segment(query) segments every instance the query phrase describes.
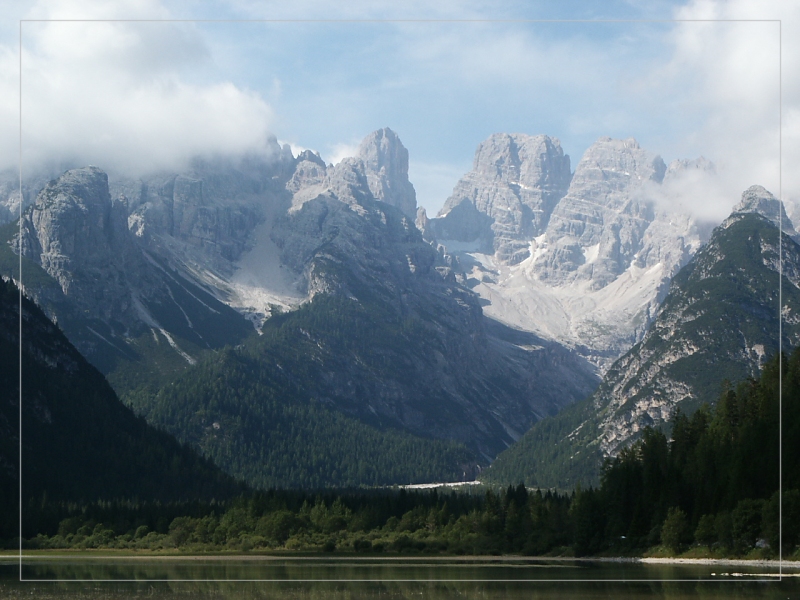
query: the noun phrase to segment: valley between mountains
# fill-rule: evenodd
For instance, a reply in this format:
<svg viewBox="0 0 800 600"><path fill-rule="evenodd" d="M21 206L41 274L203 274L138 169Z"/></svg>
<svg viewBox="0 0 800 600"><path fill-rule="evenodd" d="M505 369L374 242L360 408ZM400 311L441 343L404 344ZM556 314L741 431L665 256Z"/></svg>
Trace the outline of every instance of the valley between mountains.
<svg viewBox="0 0 800 600"><path fill-rule="evenodd" d="M4 187L0 271L5 279L16 282L47 317L23 327L22 340L41 369L88 363L68 370L71 377L105 377L123 403L148 423L201 454L181 455L191 471L220 466L215 486L232 490L232 477L258 488L317 488L473 480L561 488L597 482L602 462L636 440L647 426L665 426L678 410L688 414L715 400L724 386L755 376L782 343L787 350L800 343L800 245L783 203L757 184L731 200L731 216L722 223L701 222L679 208L698 201L691 183L716 176L714 164L703 158L666 163L633 140L599 139L573 167L558 140L544 135L494 134L478 146L472 169L459 180L438 216L419 208L408 174L408 150L388 127L367 135L354 156L333 165L307 149L298 155L273 140L270 155L196 159L186 170L135 177L89 165L27 179L20 194ZM26 423L35 430L62 418L46 392L23 380ZM16 391L4 399L4 427L10 431ZM153 437L164 457L178 451ZM2 459L7 471L14 464L8 448ZM50 340L46 350L36 348L40 335ZM121 427L114 418L96 427ZM21 204L22 219L10 218Z"/></svg>

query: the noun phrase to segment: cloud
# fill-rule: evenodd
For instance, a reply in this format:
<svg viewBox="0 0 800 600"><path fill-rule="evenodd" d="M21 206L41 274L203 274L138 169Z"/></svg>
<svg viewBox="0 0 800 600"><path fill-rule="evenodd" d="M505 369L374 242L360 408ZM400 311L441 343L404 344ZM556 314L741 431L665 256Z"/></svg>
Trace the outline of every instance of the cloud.
<svg viewBox="0 0 800 600"><path fill-rule="evenodd" d="M737 194L733 194L722 178L718 175L714 166L709 164L707 168L697 168L695 164L683 169L669 170L662 184L648 181L640 192L643 200L653 202L657 208L669 214L690 214L701 223L716 225L730 215L732 207L739 202L741 191Z"/></svg>
<svg viewBox="0 0 800 600"><path fill-rule="evenodd" d="M380 0L351 0L347 2L331 2L327 0L295 0L291 2L264 2L260 0L231 0L228 4L237 14L256 19L349 19L370 20L400 19L485 18L505 16L507 12L494 3L483 0L442 0L432 3L427 0L407 0L403 2L388 3Z"/></svg>
<svg viewBox="0 0 800 600"><path fill-rule="evenodd" d="M670 62L659 72L672 87L683 81L688 91L686 100L705 111L706 118L687 138L688 145L703 146L703 152L713 156L730 198L727 209L736 201L743 190L753 184L761 184L777 195L781 186L784 198L800 196L800 175L793 167L800 159L800 86L794 74L800 71L800 39L794 34L800 26L800 1L772 0L755 3L741 0L722 1L710 0L695 0L675 11L678 19L712 19L718 22L690 22L678 24L672 32L673 53ZM783 77L783 166L781 182L780 162L781 108L779 67L781 58ZM753 21L780 18L783 23ZM723 19L752 20L744 22L719 22Z"/></svg>
<svg viewBox="0 0 800 600"><path fill-rule="evenodd" d="M82 0L78 3L74 0L39 0L31 5L29 11L24 17L30 19L164 19L170 17L169 11L163 6L159 0L117 0L110 2L103 0Z"/></svg>
<svg viewBox="0 0 800 600"><path fill-rule="evenodd" d="M138 170L177 166L192 154L262 152L270 130L299 147L320 148L334 164L357 149L356 137L383 125L394 128L411 151L411 176L421 202L432 214L462 173L450 165L468 165L476 144L494 132L545 133L559 138L576 165L583 150L599 136L636 137L644 147L670 158L704 155L716 162L723 192L703 195L719 199L710 210L724 216L747 186L757 182L778 194L776 40L771 23L551 24L513 22L513 18L591 17L598 5L589 2L558 10L548 3L509 2L499 11L485 0L385 4L367 0L336 4L315 0L287 4L237 0L210 3L169 0L74 1L41 0L23 9L21 16L44 18L125 18L423 19L414 23L262 23L243 27L163 23L25 23L24 124L26 163L51 158ZM698 19L783 18L783 118L783 193L800 199L800 176L788 167L800 161L800 77L800 38L790 36L800 22L799 1L694 0L682 5L624 0L603 5L604 16ZM14 164L17 154L17 59L15 42L0 47L0 165ZM424 19L511 18L509 22L441 23Z"/></svg>
<svg viewBox="0 0 800 600"><path fill-rule="evenodd" d="M327 162L335 165L345 158L358 156L360 142L354 142L352 143L337 143L332 146L330 152L330 158L322 157Z"/></svg>
<svg viewBox="0 0 800 600"><path fill-rule="evenodd" d="M23 164L28 171L43 163L72 164L94 164L103 168L120 169L133 175L151 170L181 168L191 156L268 152L267 142L274 118L272 109L257 92L240 87L222 77L208 78L214 72L213 58L202 33L194 24L171 22L124 22L120 21L78 22L50 21L23 23L22 90L22 126ZM57 1L38 2L28 13L32 18L107 19L168 19L169 12L158 2L147 0L127 0L123 2L87 2L76 8L75 2ZM0 50L3 92L0 104L3 140L16 140L18 119L16 51L4 46ZM0 163L6 165L18 162L16 142L0 146Z"/></svg>

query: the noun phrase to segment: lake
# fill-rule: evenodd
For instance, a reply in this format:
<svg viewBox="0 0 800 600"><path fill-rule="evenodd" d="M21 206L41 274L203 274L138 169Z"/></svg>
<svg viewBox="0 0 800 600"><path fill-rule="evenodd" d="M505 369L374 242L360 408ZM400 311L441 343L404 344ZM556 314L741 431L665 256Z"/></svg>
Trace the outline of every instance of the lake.
<svg viewBox="0 0 800 600"><path fill-rule="evenodd" d="M321 556L297 557L252 556L220 557L107 557L88 555L68 555L24 558L22 573L26 580L58 579L63 581L19 581L20 564L17 557L0 558L0 598L79 598L83 599L162 598L238 599L283 598L385 599L436 598L484 599L619 598L721 599L728 598L800 598L800 578L775 579L776 568L709 565L674 565L563 560L546 560L511 557L384 557L378 558ZM796 568L783 572L798 573Z"/></svg>

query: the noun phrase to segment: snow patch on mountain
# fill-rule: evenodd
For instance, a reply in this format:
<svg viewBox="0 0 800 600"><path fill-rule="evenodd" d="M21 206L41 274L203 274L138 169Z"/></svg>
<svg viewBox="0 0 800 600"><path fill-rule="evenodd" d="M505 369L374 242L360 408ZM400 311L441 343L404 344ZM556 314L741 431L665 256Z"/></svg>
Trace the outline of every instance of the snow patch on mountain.
<svg viewBox="0 0 800 600"><path fill-rule="evenodd" d="M640 336L657 308L661 289L668 274L668 267L661 262L645 268L632 265L612 283L602 289L594 289L589 281L575 281L563 286L554 287L539 279L532 267L535 260L535 254L517 265L505 265L497 263L492 256L478 253L460 257L461 263L467 265L472 258L467 280L474 282L473 291L481 295L484 314L513 327L532 332L548 339L557 340L587 358L601 373Z"/></svg>
<svg viewBox="0 0 800 600"><path fill-rule="evenodd" d="M689 202L690 187L683 185L685 178L695 182L715 177L714 165L705 159L674 161L668 168L658 156L643 150L634 139L620 140L601 138L582 157L573 176L568 173L569 158L563 155L557 141L547 136L495 135L478 146L472 171L461 179L440 215L434 219L418 218L426 237L457 257L464 271L466 284L479 294L486 314L507 324L565 344L589 360L601 375L617 357L640 339L666 292L669 279L696 253L704 236L694 219L677 207Z"/></svg>
<svg viewBox="0 0 800 600"><path fill-rule="evenodd" d="M230 294L228 298L228 303L248 318L259 332L265 319L277 312L291 309L297 306L305 299L305 295L298 289L298 275L280 262L280 250L270 236L273 226L275 211L270 211L265 220L256 227L252 234L252 247L243 253L235 265L235 271L229 281Z"/></svg>

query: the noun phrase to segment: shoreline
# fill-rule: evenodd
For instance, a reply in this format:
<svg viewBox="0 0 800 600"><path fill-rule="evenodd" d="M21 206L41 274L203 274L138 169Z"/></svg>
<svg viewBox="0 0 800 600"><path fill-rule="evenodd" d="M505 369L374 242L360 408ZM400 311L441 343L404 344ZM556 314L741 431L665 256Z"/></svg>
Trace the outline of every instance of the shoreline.
<svg viewBox="0 0 800 600"><path fill-rule="evenodd" d="M78 559L139 560L190 561L213 560L233 561L318 560L349 561L454 561L478 561L583 562L628 563L671 565L699 565L733 567L752 567L785 568L800 570L800 560L748 559L717 558L611 557L560 557L507 555L503 556L485 555L420 556L398 555L341 555L319 554L308 555L278 554L148 554L106 553L102 550L90 551L59 551L55 550L34 553L22 553L21 559ZM19 560L20 554L0 551L0 561ZM799 572L791 576L800 576Z"/></svg>
<svg viewBox="0 0 800 600"><path fill-rule="evenodd" d="M688 558L674 557L670 558L660 557L599 557L595 558L587 558L587 560L606 562L630 562L648 564L698 565L739 566L764 567L771 567L778 568L782 566L794 569L800 569L800 561L785 560L781 561L773 559L744 559L722 558ZM583 558L574 560L583 560Z"/></svg>

